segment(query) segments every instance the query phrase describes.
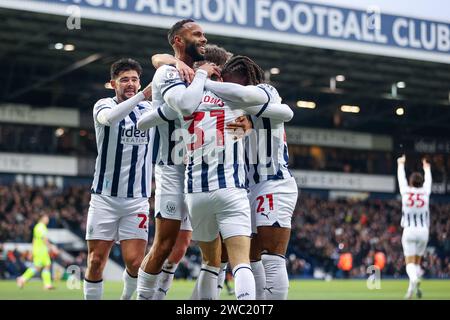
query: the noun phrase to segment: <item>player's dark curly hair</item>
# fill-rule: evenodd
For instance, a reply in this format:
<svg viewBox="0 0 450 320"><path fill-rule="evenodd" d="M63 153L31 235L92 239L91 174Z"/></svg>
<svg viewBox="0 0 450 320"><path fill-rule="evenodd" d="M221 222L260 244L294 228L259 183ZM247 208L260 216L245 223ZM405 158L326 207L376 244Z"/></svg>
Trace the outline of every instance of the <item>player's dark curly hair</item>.
<svg viewBox="0 0 450 320"><path fill-rule="evenodd" d="M422 174L419 172L414 172L410 175L409 180L409 184L412 186L416 188L418 188L422 187L424 182L424 178Z"/></svg>
<svg viewBox="0 0 450 320"><path fill-rule="evenodd" d="M177 22L169 29L168 34L168 40L170 45L173 45L175 36L179 34L180 30L184 27L185 24L191 22L195 22L194 20L190 19L184 19Z"/></svg>
<svg viewBox="0 0 450 320"><path fill-rule="evenodd" d="M130 58L122 58L111 65L110 71L111 79L114 79L122 72L130 70L134 70L139 74L137 75L141 76L143 70L139 62Z"/></svg>
<svg viewBox="0 0 450 320"><path fill-rule="evenodd" d="M264 72L261 67L258 66L253 60L246 56L238 56L233 57L227 61L222 70L222 76L229 74L237 75L243 77L245 77L246 81L246 85L256 85L264 82Z"/></svg>

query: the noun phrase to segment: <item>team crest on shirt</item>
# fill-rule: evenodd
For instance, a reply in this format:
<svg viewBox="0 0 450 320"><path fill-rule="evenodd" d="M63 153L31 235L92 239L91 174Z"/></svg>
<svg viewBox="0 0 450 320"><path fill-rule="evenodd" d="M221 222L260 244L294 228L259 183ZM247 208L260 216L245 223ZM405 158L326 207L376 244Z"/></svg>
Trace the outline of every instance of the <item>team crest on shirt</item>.
<svg viewBox="0 0 450 320"><path fill-rule="evenodd" d="M175 202L169 200L169 201L166 202L165 209L167 214L171 215L175 213L177 209L177 206Z"/></svg>
<svg viewBox="0 0 450 320"><path fill-rule="evenodd" d="M177 73L176 71L171 69L172 70L167 70L166 73L166 78L169 79L173 79L177 78Z"/></svg>

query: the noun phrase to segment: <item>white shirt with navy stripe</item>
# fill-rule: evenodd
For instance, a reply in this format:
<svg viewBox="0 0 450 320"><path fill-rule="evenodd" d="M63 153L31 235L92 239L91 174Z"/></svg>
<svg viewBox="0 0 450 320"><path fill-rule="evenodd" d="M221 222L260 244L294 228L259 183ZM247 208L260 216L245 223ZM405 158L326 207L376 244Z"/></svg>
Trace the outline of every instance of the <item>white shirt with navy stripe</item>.
<svg viewBox="0 0 450 320"><path fill-rule="evenodd" d="M283 121L264 117L264 110L269 102L280 103L281 99L277 91L273 86L266 84L257 85L266 92L268 96L268 102L263 106L258 114L250 116L253 124L254 129L251 134L246 137L245 142L246 152L245 157L247 173L247 186L250 187L263 181L270 180L277 180L293 178L288 168L288 164L289 158L284 125Z"/></svg>
<svg viewBox="0 0 450 320"><path fill-rule="evenodd" d="M422 187L416 188L408 185L405 172L404 165L399 164L398 169L398 177L399 187L402 199L402 211L401 226L404 228L413 228L422 227L429 228L430 224L430 198L432 182L431 170L428 168L424 169L424 182Z"/></svg>
<svg viewBox="0 0 450 320"><path fill-rule="evenodd" d="M164 118L163 114L160 114L166 122L155 127L155 138L152 150L152 160L155 165L155 179L156 187L155 194L179 194L183 193L184 176L184 142L179 134L181 126L180 119L170 120ZM160 107L166 103L164 99L165 95L173 88L180 85L186 86L186 83L182 81L176 68L170 65L162 65L156 72L152 81L152 103L154 108Z"/></svg>
<svg viewBox="0 0 450 320"><path fill-rule="evenodd" d="M226 124L234 120L239 116L243 114L242 110L231 110L220 98L210 91L205 91L203 97L202 102L192 115L183 118L183 127L187 132L191 128L191 133L185 139L187 150L187 156L188 162L186 166L184 193L208 192L225 188L245 188L245 172L244 149L243 139L234 139L235 136L232 131L225 130Z"/></svg>
<svg viewBox="0 0 450 320"><path fill-rule="evenodd" d="M131 198L147 198L151 196L152 156L154 129L150 129L142 131L137 129L136 122L143 113L153 109L151 104L145 100L141 102L122 120L109 126L102 125L97 120L97 116L100 110L107 108L114 108L118 103L116 98L106 98L98 101L95 105L93 111L98 155L96 159L94 178L92 185L91 192L97 194L116 197Z"/></svg>

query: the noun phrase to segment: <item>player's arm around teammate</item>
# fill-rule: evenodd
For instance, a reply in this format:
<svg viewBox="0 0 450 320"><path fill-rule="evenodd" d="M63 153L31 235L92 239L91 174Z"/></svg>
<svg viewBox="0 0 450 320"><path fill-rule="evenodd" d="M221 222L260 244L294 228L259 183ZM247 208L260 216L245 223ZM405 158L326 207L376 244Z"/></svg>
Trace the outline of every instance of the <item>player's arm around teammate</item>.
<svg viewBox="0 0 450 320"><path fill-rule="evenodd" d="M177 107L170 107L166 104L163 105L154 110L143 115L138 122L138 129L143 130L157 126L169 121L179 118L179 113L174 109ZM169 54L157 54L152 57L152 64L157 69L164 65L175 65L176 69L178 72L181 80L191 84L195 77L195 72L182 61ZM193 106L198 105L199 101L193 101ZM188 114L192 110L191 114L194 110L192 106L187 112ZM218 70L214 67L214 74L217 74ZM196 89L192 95L197 95L197 91Z"/></svg>
<svg viewBox="0 0 450 320"><path fill-rule="evenodd" d="M247 151L250 161L247 177L249 181L250 193L249 198L252 211L252 222L253 232L258 232L252 240L251 259L253 272L255 276L257 299L265 299L264 288L269 299L286 299L289 286L284 256L286 251L291 229L290 223L297 198L298 189L295 181L287 168L287 147L284 134L284 122L292 119L293 113L287 105L280 105L281 99L275 89L268 85L262 84L264 78L262 70L249 58L237 56L230 60L222 71L223 83L207 82L207 88L218 93L222 97L235 103L243 105L243 110L248 110L244 107L252 108L252 122L256 131L265 130L267 134L259 135L257 131L255 139L250 139ZM266 163L258 163L260 153L266 153L263 157L269 159L269 170ZM266 142L262 137L271 137ZM251 106L258 103L259 107Z"/></svg>
<svg viewBox="0 0 450 320"><path fill-rule="evenodd" d="M161 285L157 292L153 296L154 299L163 298L170 286L169 281L163 279L167 277L167 273L174 272L179 262L183 257L190 242L191 236L191 228L186 229L185 224L179 231L175 244L166 240L166 246L162 246L163 240L158 241L155 249L163 247L172 248L170 253L162 269L164 273L160 274L158 282L166 286ZM142 130L153 127L178 118L180 114L166 104L157 109L144 115L138 122L138 128ZM165 64L173 64L177 63L177 69L180 74L180 78L186 68L193 72L189 67L181 61L170 55L157 55L159 63L153 63L157 68ZM154 261L162 261L167 254L166 250L158 250L162 253L159 259L155 253L150 253L144 262L147 266L145 270L150 273L149 267L154 264L149 262L150 259ZM167 228L159 225L158 219L157 221L158 225L156 229L161 231L158 234L158 239L172 239L174 237L162 230L170 230ZM203 258L206 258L206 264L215 262L211 260L212 255L208 254L211 250L203 249ZM211 68L215 73L217 69ZM156 61L153 56L152 61ZM185 71L186 76L189 71ZM171 220L169 223L174 224ZM206 65L203 69L207 68ZM156 271L154 269L150 271Z"/></svg>
<svg viewBox="0 0 450 320"><path fill-rule="evenodd" d="M84 293L85 299L101 299L103 294L103 273L111 248L115 241L120 241L121 250L126 267L123 274L124 288L122 299L130 299L136 288L136 280L139 267L144 256L148 238L147 225L149 206L148 201L151 191L151 185L147 177L147 173L151 174L152 169L146 156L152 136L149 132L136 131L136 122L140 115L151 108L145 100L151 99L152 90L150 84L140 93L140 77L142 70L138 62L131 59L122 59L111 65L111 79L110 83L116 94L114 98L108 98L99 100L94 107L93 114L97 139L98 156L96 163L91 199L88 216L86 240L88 245L88 258L84 286Z"/></svg>
<svg viewBox="0 0 450 320"><path fill-rule="evenodd" d="M179 157L173 154L174 139L173 134L179 127L180 119L169 120L169 113L162 113L157 115L163 119L163 123L159 122L156 129L159 133L159 142L156 154L155 169L156 190L155 205L156 216L155 229L155 240L149 253L144 260L139 271L138 284L138 299L157 299L161 297L160 292L167 292L170 286L170 278L165 276L167 271L173 275L177 262L183 256L190 239L191 229L185 222L187 213L185 209L183 192L184 174L184 163L175 160ZM186 82L181 79L180 72L172 65L166 65L158 68L153 79L153 104L160 111L166 108L172 109L183 115L189 115L198 107L203 94L204 82L208 74L205 68L209 68L209 71L217 73L213 67L206 67L197 71L191 84L186 88ZM194 62L203 59L204 47L207 41L200 26L190 19L180 21L174 24L168 33L168 39L174 50L177 59L192 67ZM151 120L138 123L141 128L153 126Z"/></svg>
<svg viewBox="0 0 450 320"><path fill-rule="evenodd" d="M193 81L195 74L194 70L181 60L169 54L156 54L151 57L152 65L157 69L165 64L174 65L179 73L181 80L187 82L189 85Z"/></svg>
<svg viewBox="0 0 450 320"><path fill-rule="evenodd" d="M245 110L248 114L280 121L287 122L291 120L293 116L293 112L287 104L281 104L281 99L271 99L267 89L262 86L244 85L238 83L243 81L230 76L227 81L236 81L236 83L230 82L220 82L207 80L205 84L205 88L214 92L224 99L232 109L240 109Z"/></svg>

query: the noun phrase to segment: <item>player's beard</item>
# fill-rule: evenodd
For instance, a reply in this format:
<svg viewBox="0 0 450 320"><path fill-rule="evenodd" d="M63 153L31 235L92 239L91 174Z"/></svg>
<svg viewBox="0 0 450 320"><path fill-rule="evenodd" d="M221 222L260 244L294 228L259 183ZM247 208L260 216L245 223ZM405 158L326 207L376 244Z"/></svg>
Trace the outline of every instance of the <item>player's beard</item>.
<svg viewBox="0 0 450 320"><path fill-rule="evenodd" d="M192 58L193 62L199 61L203 61L204 59L204 55L200 54L197 47L195 42L192 42L187 45L185 50L186 54Z"/></svg>
<svg viewBox="0 0 450 320"><path fill-rule="evenodd" d="M121 95L122 102L123 101L127 100L132 97L136 94L136 90L133 89L133 96L129 97L126 95L126 91L128 90L127 88L126 90L125 89Z"/></svg>

